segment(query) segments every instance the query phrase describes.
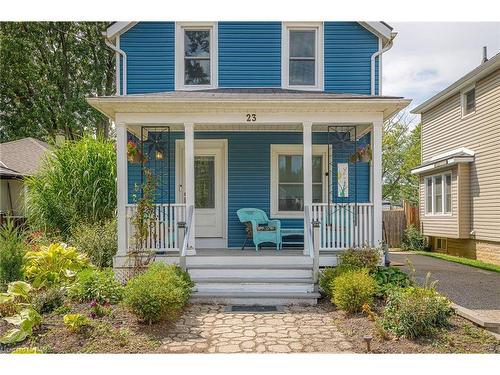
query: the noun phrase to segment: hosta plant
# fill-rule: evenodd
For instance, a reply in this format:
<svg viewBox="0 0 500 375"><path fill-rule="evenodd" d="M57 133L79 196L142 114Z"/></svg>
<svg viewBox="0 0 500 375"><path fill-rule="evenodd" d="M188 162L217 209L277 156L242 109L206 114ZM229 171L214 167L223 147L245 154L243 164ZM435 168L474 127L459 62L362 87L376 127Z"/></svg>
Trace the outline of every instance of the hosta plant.
<svg viewBox="0 0 500 375"><path fill-rule="evenodd" d="M10 306L9 312L13 314L3 318L6 322L17 327L13 328L6 332L0 339L0 343L7 344L11 344L22 341L32 335L33 329L41 323L42 319L40 315L30 304L30 293L32 289L31 285L22 281L18 281L9 283L7 291L8 292L0 294L0 306Z"/></svg>
<svg viewBox="0 0 500 375"><path fill-rule="evenodd" d="M90 323L89 319L85 316L81 314L68 314L64 315L63 320L65 325L68 329L69 330L74 333L81 333L83 332L89 327Z"/></svg>
<svg viewBox="0 0 500 375"><path fill-rule="evenodd" d="M11 329L4 334L0 339L0 343L5 344L11 344L23 341L28 337L31 336L35 327L41 324L42 318L40 314L35 310L31 307L26 307L17 314L11 317L4 318L4 320L13 325L17 327L12 329Z"/></svg>
<svg viewBox="0 0 500 375"><path fill-rule="evenodd" d="M25 254L25 262L24 273L27 280L31 281L33 286L36 288L48 287L65 283L73 280L77 272L85 268L90 267L90 263L86 255L78 252L75 247L70 247L63 243L55 243L48 246L42 246L39 251L30 251Z"/></svg>

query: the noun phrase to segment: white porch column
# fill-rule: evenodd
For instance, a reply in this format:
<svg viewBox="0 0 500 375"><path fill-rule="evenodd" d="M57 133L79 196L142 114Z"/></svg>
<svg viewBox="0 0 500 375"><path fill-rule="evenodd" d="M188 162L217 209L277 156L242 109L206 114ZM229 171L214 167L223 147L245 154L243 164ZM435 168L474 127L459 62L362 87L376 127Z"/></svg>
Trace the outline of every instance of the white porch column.
<svg viewBox="0 0 500 375"><path fill-rule="evenodd" d="M374 246L381 246L382 242L382 182L382 145L383 121L377 121L373 122L372 143L372 173L373 171L372 179L373 193L372 197L373 201L373 208L374 212L373 216Z"/></svg>
<svg viewBox="0 0 500 375"><path fill-rule="evenodd" d="M128 188L127 165L127 129L125 123L115 123L116 131L117 171L117 227L118 243L117 256L125 256L127 253L127 242L128 244L126 225L126 206L128 202Z"/></svg>
<svg viewBox="0 0 500 375"><path fill-rule="evenodd" d="M186 209L192 205L194 210L195 195L194 182L194 123L184 123L185 135L185 183L186 205ZM193 210L193 219L191 223L190 234L188 240L188 246L187 255L196 255L195 246L195 215Z"/></svg>
<svg viewBox="0 0 500 375"><path fill-rule="evenodd" d="M304 210L307 206L311 207L312 203L312 122L304 122L303 125L303 179L304 201ZM306 217L304 213L304 254L307 255L308 253L308 245L309 247L308 239L306 235L307 226L312 224L306 221Z"/></svg>

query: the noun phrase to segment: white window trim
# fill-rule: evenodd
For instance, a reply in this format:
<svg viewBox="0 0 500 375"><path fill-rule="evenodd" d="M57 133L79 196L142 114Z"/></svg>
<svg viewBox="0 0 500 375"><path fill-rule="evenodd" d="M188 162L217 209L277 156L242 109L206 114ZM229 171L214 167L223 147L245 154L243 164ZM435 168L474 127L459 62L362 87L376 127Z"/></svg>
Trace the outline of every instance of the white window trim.
<svg viewBox="0 0 500 375"><path fill-rule="evenodd" d="M281 219L290 218L303 218L304 214L303 211L279 211L278 206L278 187L279 175L278 156L283 154L290 155L299 155L303 156L303 144L290 144L282 145L272 144L271 147L270 190L271 194L270 198L271 212L271 218L277 218ZM328 158L328 145L313 145L312 152L314 156L322 156L322 181L323 187L322 198L322 202L326 202L328 187L326 174L328 166L327 160Z"/></svg>
<svg viewBox="0 0 500 375"><path fill-rule="evenodd" d="M453 181L453 177L452 172L446 172L444 173L437 174L430 176L426 176L424 179L424 216L452 216L453 212L453 193L451 190L451 203L450 212L445 212L446 204L446 177L449 176L451 177L451 184L450 188L452 188ZM435 177L441 177L442 179L441 189L442 199L442 212L436 212L435 203ZM432 181L431 188L431 201L432 211L427 213L427 201L428 197L427 190L427 183L430 179Z"/></svg>
<svg viewBox="0 0 500 375"><path fill-rule="evenodd" d="M218 87L218 26L217 22L176 22L175 33L175 90L194 90L213 89ZM210 85L184 85L184 30L188 30L190 29L203 29L210 30Z"/></svg>
<svg viewBox="0 0 500 375"><path fill-rule="evenodd" d="M324 57L323 30L323 22L282 22L282 57L281 61L282 81L282 88L302 90L317 90L322 91L324 87L324 62L323 55ZM289 30L316 30L316 50L315 78L316 82L315 85L289 85Z"/></svg>
<svg viewBox="0 0 500 375"><path fill-rule="evenodd" d="M466 100L466 94L472 90L476 90L475 83L461 90L460 94L461 110L461 117L462 119L467 118L475 114L476 113L477 105L477 95L476 97L477 91L475 94L475 104L474 111L471 112L467 114L465 114Z"/></svg>

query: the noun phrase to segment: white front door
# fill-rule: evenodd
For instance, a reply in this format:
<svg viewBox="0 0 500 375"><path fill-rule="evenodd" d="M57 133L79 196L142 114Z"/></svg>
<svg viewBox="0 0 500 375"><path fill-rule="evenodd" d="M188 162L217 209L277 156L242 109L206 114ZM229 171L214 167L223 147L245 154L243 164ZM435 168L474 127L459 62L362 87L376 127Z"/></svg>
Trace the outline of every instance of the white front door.
<svg viewBox="0 0 500 375"><path fill-rule="evenodd" d="M223 242L215 240L225 238L225 227L226 217L225 213L226 169L226 140L195 140L195 166L194 170L195 198L195 237L198 239L215 239L206 241L200 241L200 247L210 247L211 242L215 247L223 246ZM176 154L177 156L177 186L177 202L185 202L185 194L184 183L185 179L184 168L184 141L178 141Z"/></svg>

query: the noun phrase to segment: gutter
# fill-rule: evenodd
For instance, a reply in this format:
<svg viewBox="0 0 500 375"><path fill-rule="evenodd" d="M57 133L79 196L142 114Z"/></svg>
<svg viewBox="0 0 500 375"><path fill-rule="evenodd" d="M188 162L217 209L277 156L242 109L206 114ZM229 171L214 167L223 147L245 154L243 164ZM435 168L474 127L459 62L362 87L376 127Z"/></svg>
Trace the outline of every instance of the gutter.
<svg viewBox="0 0 500 375"><path fill-rule="evenodd" d="M393 41L397 35L397 33L395 32L391 32L391 37L389 41L384 48L372 54L371 59L371 95L376 95L375 92L375 64L376 58L380 56L384 53L391 49L393 45ZM382 78L383 77L379 77L379 85Z"/></svg>
<svg viewBox="0 0 500 375"><path fill-rule="evenodd" d="M123 95L127 95L127 57L126 53L111 42L107 36L107 32L101 32L104 37L105 44L110 48L117 53L122 56L123 62L122 79ZM117 91L116 95L119 96L121 95L120 90L120 76L118 72L116 78ZM120 69L119 58L116 65L117 73Z"/></svg>

